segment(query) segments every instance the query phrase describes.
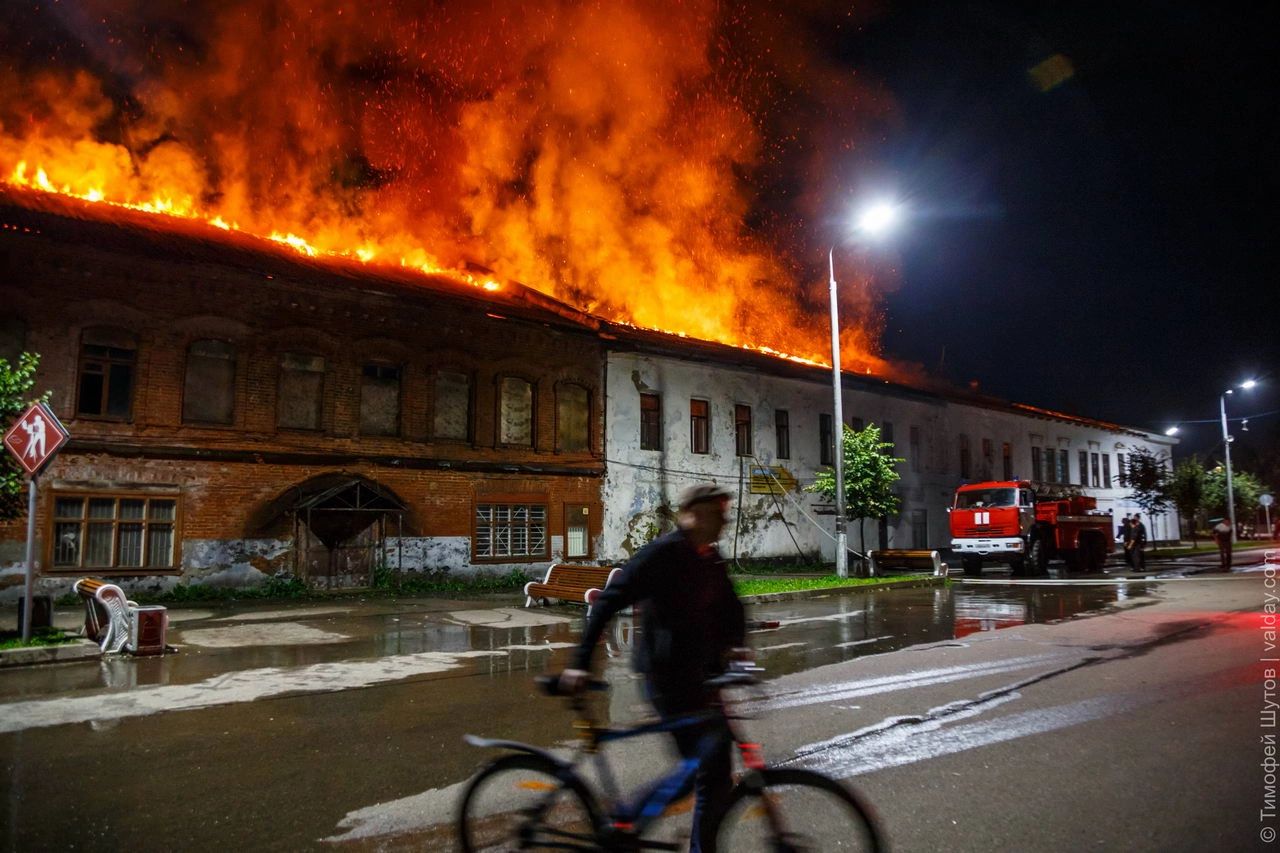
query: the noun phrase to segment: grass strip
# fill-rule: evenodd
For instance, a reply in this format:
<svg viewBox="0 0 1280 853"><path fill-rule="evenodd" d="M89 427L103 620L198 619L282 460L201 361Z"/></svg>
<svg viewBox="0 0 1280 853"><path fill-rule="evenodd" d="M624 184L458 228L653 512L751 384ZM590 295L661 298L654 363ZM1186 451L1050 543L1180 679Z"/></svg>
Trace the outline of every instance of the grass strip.
<svg viewBox="0 0 1280 853"><path fill-rule="evenodd" d="M34 631L30 640L25 642L22 639L20 634L15 632L0 632L0 651L21 648L43 647L60 645L78 641L82 637L74 634L68 634L60 629L52 628L41 628Z"/></svg>
<svg viewBox="0 0 1280 853"><path fill-rule="evenodd" d="M882 577L870 578L842 578L835 575L813 578L738 578L734 580L735 591L741 596L810 590L873 587L892 582L908 580L924 580L933 576L922 575L903 575L886 578Z"/></svg>

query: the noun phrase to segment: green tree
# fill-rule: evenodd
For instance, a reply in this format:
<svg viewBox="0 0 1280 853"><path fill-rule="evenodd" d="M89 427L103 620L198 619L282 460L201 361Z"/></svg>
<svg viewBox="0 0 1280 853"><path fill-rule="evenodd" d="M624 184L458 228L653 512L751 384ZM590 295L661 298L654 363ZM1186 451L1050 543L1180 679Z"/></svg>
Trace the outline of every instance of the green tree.
<svg viewBox="0 0 1280 853"><path fill-rule="evenodd" d="M901 478L895 467L905 459L891 456L892 443L882 441L880 428L874 424L869 424L859 432L845 425L842 434L843 469L846 518L858 522L861 540L861 551L866 554L865 532L862 528L862 520L869 518L877 519L897 513L900 503L891 488ZM818 471L814 482L806 487L806 491L814 492L834 501L836 494L836 481L834 468L826 468Z"/></svg>
<svg viewBox="0 0 1280 853"><path fill-rule="evenodd" d="M1259 504L1259 499L1265 490L1259 479L1249 472L1237 469L1233 465L1232 488L1237 522L1242 523L1251 518ZM1206 472L1204 508L1212 513L1227 517L1226 486L1225 469L1220 465Z"/></svg>
<svg viewBox="0 0 1280 853"><path fill-rule="evenodd" d="M1125 481L1130 489L1130 499L1139 506L1149 518L1167 510L1172 502L1170 491L1170 472L1166 464L1167 455L1154 453L1142 447L1133 447L1128 460Z"/></svg>
<svg viewBox="0 0 1280 853"><path fill-rule="evenodd" d="M1206 472L1199 458L1193 456L1180 462L1175 467L1168 485L1169 496L1180 515L1188 520L1193 546L1197 540L1198 517L1205 503L1205 486Z"/></svg>
<svg viewBox="0 0 1280 853"><path fill-rule="evenodd" d="M6 359L0 357L0 434L6 433L20 414L36 399L28 396L35 382L35 373L39 360L38 355L22 352L15 367ZM13 519L26 514L25 489L25 473L7 450L0 450L0 520Z"/></svg>

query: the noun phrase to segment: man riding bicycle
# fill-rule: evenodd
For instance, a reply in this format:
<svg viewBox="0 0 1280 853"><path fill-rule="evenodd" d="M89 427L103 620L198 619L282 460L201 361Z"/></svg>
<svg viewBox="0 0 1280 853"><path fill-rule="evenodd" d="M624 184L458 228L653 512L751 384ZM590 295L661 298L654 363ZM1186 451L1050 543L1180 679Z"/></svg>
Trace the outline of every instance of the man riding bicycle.
<svg viewBox="0 0 1280 853"><path fill-rule="evenodd" d="M610 618L629 605L638 605L642 631L634 652L633 667L644 676L649 699L665 719L706 709L715 697L709 695L704 682L723 671L729 658L750 659L750 651L744 648L745 618L743 606L734 593L724 561L715 546L727 520L728 492L715 485L703 484L684 490L678 502L677 528L641 549L595 601L571 667L560 675L560 690L575 694L587 684L594 649ZM709 844L701 835L707 817L722 808L731 788L730 736L722 721L674 730L678 752L686 758L704 755L695 780L695 803L690 851L696 853Z"/></svg>

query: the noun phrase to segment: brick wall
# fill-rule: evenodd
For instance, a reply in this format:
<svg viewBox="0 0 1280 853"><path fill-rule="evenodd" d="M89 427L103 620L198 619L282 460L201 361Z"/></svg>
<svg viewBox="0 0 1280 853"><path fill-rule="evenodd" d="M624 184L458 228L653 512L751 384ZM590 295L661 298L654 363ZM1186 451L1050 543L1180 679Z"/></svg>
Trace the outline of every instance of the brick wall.
<svg viewBox="0 0 1280 853"><path fill-rule="evenodd" d="M53 233L0 232L0 302L26 326L25 348L41 355L38 390L50 390L52 407L73 435L73 442L41 477L46 487L108 490L145 484L176 487L181 495L181 538L193 540L233 540L290 535L287 523L263 530L261 512L286 490L322 473L345 472L379 483L404 501L411 530L417 536L470 536L474 497L498 492L546 495L551 533L561 535L564 502L598 504L603 460L603 356L596 335L556 316L460 299L396 282L346 277L273 259L259 268L242 253L226 264L185 256L179 240L171 252L121 250L96 229L91 240L75 240L75 224ZM86 327L116 327L135 336L138 344L131 419L119 421L75 416L81 334ZM235 416L227 427L184 424L182 401L187 351L193 341L208 338L230 341L235 347ZM325 358L321 430L278 430L276 412L280 358L284 352L303 352ZM372 360L401 366L400 436L378 437L359 435L361 366ZM472 439L462 443L431 438L433 371L444 368L464 371L473 378ZM535 386L533 448L501 447L497 441L497 384L503 375L520 375ZM556 447L556 387L570 381L591 392L591 450L567 454ZM1 557L19 552L25 521L0 525ZM42 490L39 529L48 533L51 488Z"/></svg>

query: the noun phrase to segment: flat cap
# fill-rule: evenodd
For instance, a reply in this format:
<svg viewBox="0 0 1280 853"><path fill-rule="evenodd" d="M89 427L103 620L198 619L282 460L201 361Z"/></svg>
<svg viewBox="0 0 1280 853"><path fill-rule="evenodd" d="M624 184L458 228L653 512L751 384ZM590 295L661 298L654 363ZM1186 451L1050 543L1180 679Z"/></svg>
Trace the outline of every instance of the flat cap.
<svg viewBox="0 0 1280 853"><path fill-rule="evenodd" d="M692 486L684 490L679 496L678 509L683 511L698 503L716 500L726 500L732 497L729 491L717 485L710 483L705 483Z"/></svg>

